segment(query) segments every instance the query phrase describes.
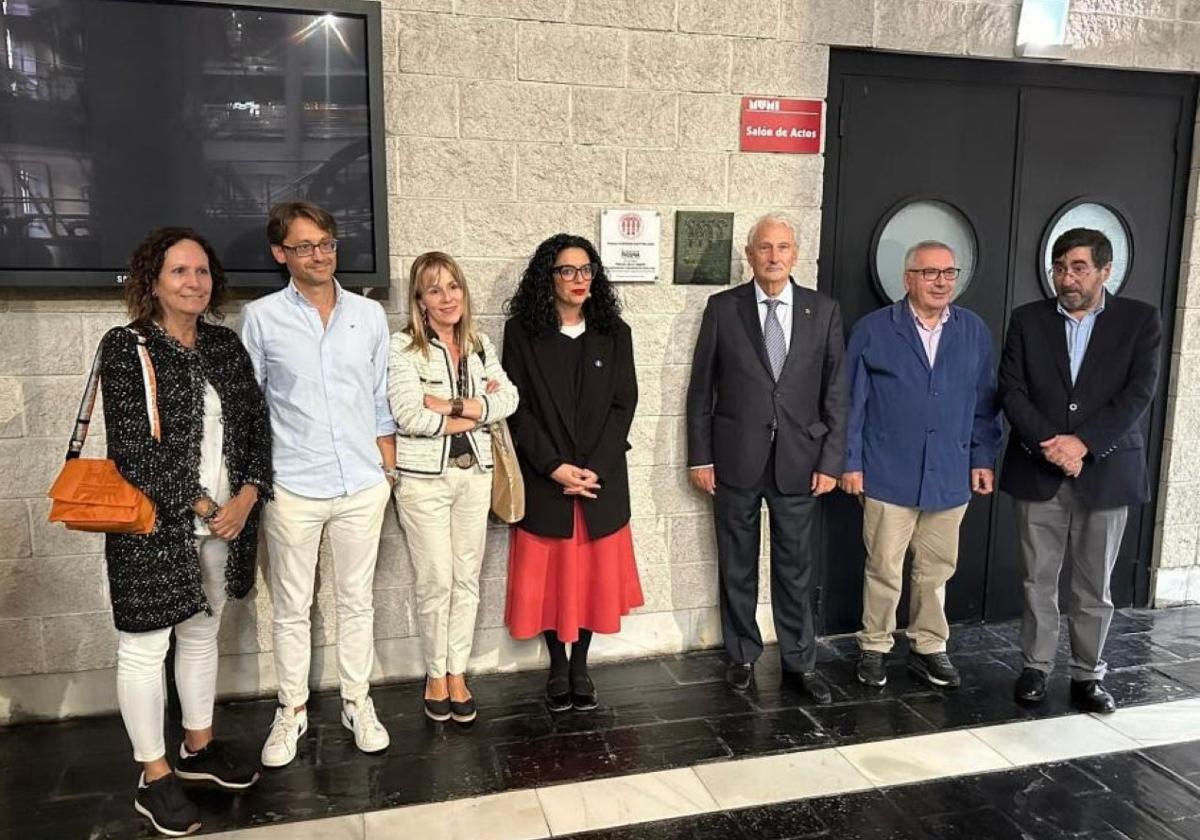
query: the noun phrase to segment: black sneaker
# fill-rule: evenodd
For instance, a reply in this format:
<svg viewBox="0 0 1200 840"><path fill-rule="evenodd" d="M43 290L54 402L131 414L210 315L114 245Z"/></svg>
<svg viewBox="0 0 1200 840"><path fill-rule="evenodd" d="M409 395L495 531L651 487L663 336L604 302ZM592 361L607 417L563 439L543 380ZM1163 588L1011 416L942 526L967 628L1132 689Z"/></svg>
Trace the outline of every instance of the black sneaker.
<svg viewBox="0 0 1200 840"><path fill-rule="evenodd" d="M887 676L885 664L885 656L882 652L863 650L860 655L856 670L857 680L866 685L876 687L884 687L887 682Z"/></svg>
<svg viewBox="0 0 1200 840"><path fill-rule="evenodd" d="M213 739L206 747L195 753L188 753L185 743L180 745L180 757L176 764L175 775L182 780L193 781L208 781L230 790L244 790L254 784L261 777L258 769L246 764L232 756L223 742Z"/></svg>
<svg viewBox="0 0 1200 840"><path fill-rule="evenodd" d="M920 654L913 651L909 653L907 664L909 669L922 680L935 687L957 687L961 685L961 678L946 653L941 652L926 654Z"/></svg>
<svg viewBox="0 0 1200 840"><path fill-rule="evenodd" d="M189 835L199 830L201 826L198 809L186 796L175 774L169 774L149 783L144 782L144 774L140 779L134 802L135 810L147 818L158 832L166 836L177 837Z"/></svg>

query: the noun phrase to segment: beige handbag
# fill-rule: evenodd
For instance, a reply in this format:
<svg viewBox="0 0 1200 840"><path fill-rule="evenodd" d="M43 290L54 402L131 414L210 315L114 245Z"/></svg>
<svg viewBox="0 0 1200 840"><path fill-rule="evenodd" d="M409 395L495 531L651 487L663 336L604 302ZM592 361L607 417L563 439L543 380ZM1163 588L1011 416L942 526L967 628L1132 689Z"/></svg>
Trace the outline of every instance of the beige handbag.
<svg viewBox="0 0 1200 840"><path fill-rule="evenodd" d="M504 522L511 524L518 522L525 517L525 493L523 479L511 434L506 419L490 424L493 464L491 509L495 516Z"/></svg>

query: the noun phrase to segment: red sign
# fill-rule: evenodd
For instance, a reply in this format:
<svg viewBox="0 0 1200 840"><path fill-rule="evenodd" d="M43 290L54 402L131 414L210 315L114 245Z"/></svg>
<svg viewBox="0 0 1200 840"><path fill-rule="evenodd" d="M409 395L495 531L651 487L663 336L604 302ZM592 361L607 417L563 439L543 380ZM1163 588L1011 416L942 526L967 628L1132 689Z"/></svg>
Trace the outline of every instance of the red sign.
<svg viewBox="0 0 1200 840"><path fill-rule="evenodd" d="M818 100L809 100L751 97L744 97L742 101L740 143L740 150L755 152L776 152L800 154L817 154L821 151L822 102Z"/></svg>

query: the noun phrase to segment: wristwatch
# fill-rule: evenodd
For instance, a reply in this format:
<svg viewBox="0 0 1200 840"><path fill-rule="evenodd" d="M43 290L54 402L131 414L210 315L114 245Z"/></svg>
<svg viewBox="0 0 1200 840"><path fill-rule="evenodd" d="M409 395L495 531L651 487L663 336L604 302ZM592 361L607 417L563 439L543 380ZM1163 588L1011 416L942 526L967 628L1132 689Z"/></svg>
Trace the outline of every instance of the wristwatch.
<svg viewBox="0 0 1200 840"><path fill-rule="evenodd" d="M207 496L201 501L207 501L209 506L206 512L202 513L198 512L196 514L202 523L209 524L214 520L221 510L220 505Z"/></svg>
<svg viewBox="0 0 1200 840"><path fill-rule="evenodd" d="M392 469L384 468L383 471L385 475L393 484L398 481L400 475L400 471L398 467L393 467Z"/></svg>
<svg viewBox="0 0 1200 840"><path fill-rule="evenodd" d="M464 407L463 398L453 398L451 401L451 409L450 416L453 418L462 418Z"/></svg>

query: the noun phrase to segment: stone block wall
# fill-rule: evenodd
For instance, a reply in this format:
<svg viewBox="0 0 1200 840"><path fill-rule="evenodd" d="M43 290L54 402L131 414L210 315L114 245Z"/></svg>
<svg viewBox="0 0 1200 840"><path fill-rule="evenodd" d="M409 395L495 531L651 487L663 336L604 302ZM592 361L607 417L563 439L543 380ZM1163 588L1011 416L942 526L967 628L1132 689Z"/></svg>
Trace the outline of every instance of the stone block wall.
<svg viewBox="0 0 1200 840"><path fill-rule="evenodd" d="M627 318L633 329L641 396L630 451L635 540L647 602L620 635L596 642L597 657L639 655L717 644L715 551L707 503L686 486L682 414L691 348L708 289L671 286L675 210L684 208L735 212L734 277L743 276L739 245L753 219L767 210L788 212L799 228L799 281L814 286L820 233L823 157L738 153L738 108L741 95L825 97L829 46L862 46L909 52L1013 59L1018 0L382 0L392 287L382 300L396 328L403 322L406 272L414 256L437 247L462 259L483 327L499 341L505 303L533 246L559 229L597 236L600 210L615 205L650 207L663 213L662 276L658 284L622 286ZM0 637L0 720L85 713L115 707L112 665L116 641L108 610L101 539L46 525L44 492L58 468L81 383L100 335L124 316L115 292L39 292L0 290ZM1162 491L1159 590L1161 600L1200 599L1200 462L1200 255L1194 172L1173 364L1169 460ZM1074 0L1070 28L1074 63L1200 72L1200 0ZM394 516L389 515L382 537L376 586L378 675L384 679L419 675L410 562ZM231 694L272 690L270 600L261 585L249 600L228 607L222 637L222 690ZM475 666L480 669L528 667L541 661L537 644L510 642L502 626L507 533L492 529L484 569ZM329 655L336 633L329 587L321 585L315 608L315 680L330 685L336 675ZM88 447L102 452L103 424Z"/></svg>

